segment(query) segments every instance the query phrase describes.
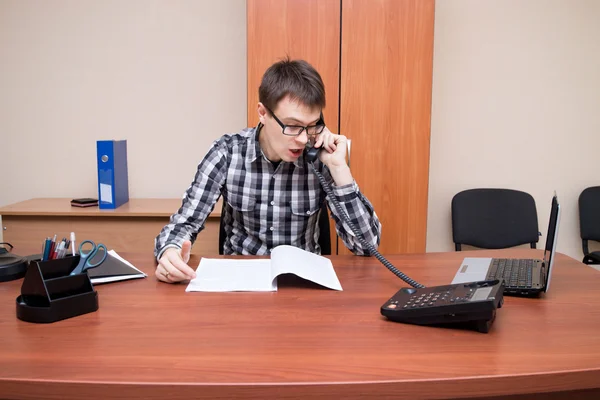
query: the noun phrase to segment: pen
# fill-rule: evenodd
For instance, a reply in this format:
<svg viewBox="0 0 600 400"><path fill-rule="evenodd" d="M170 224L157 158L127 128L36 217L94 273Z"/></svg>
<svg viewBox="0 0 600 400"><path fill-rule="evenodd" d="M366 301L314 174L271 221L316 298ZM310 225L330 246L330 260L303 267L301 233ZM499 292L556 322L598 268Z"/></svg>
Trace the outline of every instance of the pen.
<svg viewBox="0 0 600 400"><path fill-rule="evenodd" d="M56 259L61 258L61 252L64 247L64 239L65 241L64 237L61 241L56 244L54 252L54 256L53 259Z"/></svg>
<svg viewBox="0 0 600 400"><path fill-rule="evenodd" d="M51 241L50 250L49 248L48 258L49 260L53 259L55 254L54 253L56 242L57 235L55 234Z"/></svg>
<svg viewBox="0 0 600 400"><path fill-rule="evenodd" d="M64 246L64 241L62 241L55 247L54 259L58 259L62 257L61 256Z"/></svg>
<svg viewBox="0 0 600 400"><path fill-rule="evenodd" d="M65 239L65 242L63 247L62 252L60 256L62 258L64 258L69 248L71 242L70 241L70 240Z"/></svg>
<svg viewBox="0 0 600 400"><path fill-rule="evenodd" d="M75 250L75 241L76 241L75 237L75 233L73 232L71 232L70 236L72 248L72 255L74 256L76 255Z"/></svg>
<svg viewBox="0 0 600 400"><path fill-rule="evenodd" d="M42 261L47 261L49 256L51 244L51 238L49 237L48 236L45 240L44 245L44 249L42 257Z"/></svg>

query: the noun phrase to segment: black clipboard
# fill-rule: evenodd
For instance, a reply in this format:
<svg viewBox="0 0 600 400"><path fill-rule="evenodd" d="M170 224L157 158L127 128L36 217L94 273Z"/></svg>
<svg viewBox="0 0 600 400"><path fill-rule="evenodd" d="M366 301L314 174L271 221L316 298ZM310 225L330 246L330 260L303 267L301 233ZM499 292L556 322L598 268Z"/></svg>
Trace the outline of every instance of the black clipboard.
<svg viewBox="0 0 600 400"><path fill-rule="evenodd" d="M97 267L87 270L88 275L94 285L143 278L147 277L146 274L116 257L108 251L105 261Z"/></svg>

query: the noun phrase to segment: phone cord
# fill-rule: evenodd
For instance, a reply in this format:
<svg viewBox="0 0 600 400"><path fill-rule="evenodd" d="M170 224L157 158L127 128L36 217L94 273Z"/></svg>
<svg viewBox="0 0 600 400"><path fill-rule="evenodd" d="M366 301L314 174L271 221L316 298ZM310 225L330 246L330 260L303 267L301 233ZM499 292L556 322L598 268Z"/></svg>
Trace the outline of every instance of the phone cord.
<svg viewBox="0 0 600 400"><path fill-rule="evenodd" d="M378 251L373 245L365 240L362 234L352 222L337 200L330 186L320 172L315 168L314 163L311 162L310 164L314 173L316 174L323 188L333 203L337 211L342 215L344 220L358 239L362 245L368 249L369 255L373 255L387 268L393 273L405 282L416 288L424 288L425 286L412 279L400 271L383 256Z"/></svg>

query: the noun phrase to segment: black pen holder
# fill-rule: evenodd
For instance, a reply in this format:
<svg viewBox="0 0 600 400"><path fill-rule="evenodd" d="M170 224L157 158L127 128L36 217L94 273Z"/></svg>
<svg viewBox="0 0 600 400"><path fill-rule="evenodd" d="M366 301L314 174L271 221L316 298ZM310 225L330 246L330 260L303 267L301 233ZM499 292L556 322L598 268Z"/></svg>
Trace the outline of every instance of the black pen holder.
<svg viewBox="0 0 600 400"><path fill-rule="evenodd" d="M38 323L49 323L96 311L98 307L98 298L87 272L70 276L70 272L78 265L80 258L79 254L59 259L45 261L35 260L30 261L21 289L21 294L16 300L16 310L17 318L24 321Z"/></svg>

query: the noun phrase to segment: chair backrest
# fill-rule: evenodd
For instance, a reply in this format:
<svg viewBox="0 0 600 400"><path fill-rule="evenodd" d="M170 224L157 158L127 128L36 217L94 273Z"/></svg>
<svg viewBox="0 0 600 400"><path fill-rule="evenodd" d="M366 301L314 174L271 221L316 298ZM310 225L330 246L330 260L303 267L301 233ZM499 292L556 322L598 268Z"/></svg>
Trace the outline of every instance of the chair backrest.
<svg viewBox="0 0 600 400"><path fill-rule="evenodd" d="M320 211L318 223L320 231L320 236L318 242L321 248L321 255L331 255L331 250L330 227L329 223L328 210L325 202L324 201ZM218 246L219 254L222 255L224 254L224 242L226 238L226 234L222 217L225 211L225 201L223 201L222 212L221 212L219 236Z"/></svg>
<svg viewBox="0 0 600 400"><path fill-rule="evenodd" d="M583 243L583 247L584 255L589 254L588 244L588 240L600 241L600 186L593 187L589 187L582 191L579 197L579 208L580 232Z"/></svg>
<svg viewBox="0 0 600 400"><path fill-rule="evenodd" d="M532 249L536 247L539 237L536 203L532 196L525 192L508 189L480 189L463 190L452 198L452 227L453 239L457 251L461 251L461 243L481 248L492 249L506 248L529 243Z"/></svg>

